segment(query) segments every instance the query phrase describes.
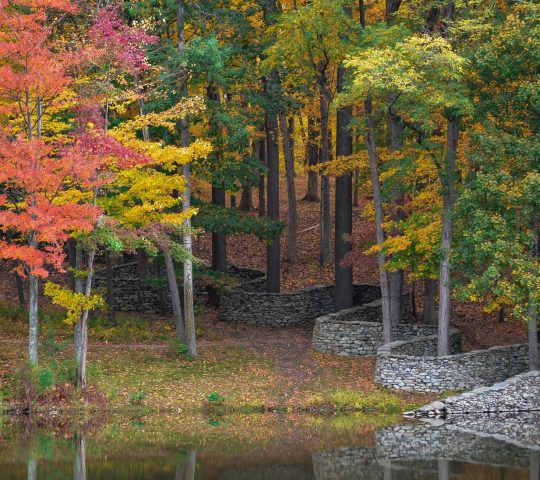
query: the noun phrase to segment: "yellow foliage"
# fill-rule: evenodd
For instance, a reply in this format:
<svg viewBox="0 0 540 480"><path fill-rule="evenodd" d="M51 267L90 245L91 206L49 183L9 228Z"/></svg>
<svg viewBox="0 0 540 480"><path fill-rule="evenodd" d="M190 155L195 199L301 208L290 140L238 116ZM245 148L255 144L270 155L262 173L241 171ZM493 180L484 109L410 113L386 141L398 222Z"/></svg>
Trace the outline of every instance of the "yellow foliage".
<svg viewBox="0 0 540 480"><path fill-rule="evenodd" d="M87 296L82 293L76 293L69 289L48 281L45 285L44 291L45 295L51 297L53 304L58 305L66 309L66 317L65 322L70 325L74 325L80 318L84 310L92 310L105 307L104 299L99 295L93 295Z"/></svg>

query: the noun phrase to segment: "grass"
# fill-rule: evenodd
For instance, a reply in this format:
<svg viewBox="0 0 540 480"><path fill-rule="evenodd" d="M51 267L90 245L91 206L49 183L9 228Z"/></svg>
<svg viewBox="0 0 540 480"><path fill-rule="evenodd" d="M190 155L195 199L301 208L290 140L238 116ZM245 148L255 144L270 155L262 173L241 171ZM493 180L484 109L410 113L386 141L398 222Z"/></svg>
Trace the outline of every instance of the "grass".
<svg viewBox="0 0 540 480"><path fill-rule="evenodd" d="M42 310L43 317L40 353L40 371L32 377L38 388L25 387L27 391L39 392L39 400L33 404L36 409L85 410L89 408L131 412L205 412L218 415L234 412L368 412L392 415L432 401L433 396L398 393L380 389L373 382L373 360L368 358L343 358L304 349L300 351L298 359L290 358L284 363L281 350L272 346L255 349L248 339L238 342L223 329L216 331L216 324L208 323L201 337L208 339L199 343L199 355L194 359L188 358L182 345L175 342L172 324L143 317L135 317L119 314L117 325L111 327L102 316L92 319L89 330L90 342L88 360L89 392L81 392L73 387L74 365L71 327L63 322L61 313L51 310ZM0 327L3 334L0 340L0 403L5 406L16 405L21 397L21 379L14 374L25 362L27 326L25 312L17 308L0 304ZM290 350L295 351L300 343L291 337Z"/></svg>

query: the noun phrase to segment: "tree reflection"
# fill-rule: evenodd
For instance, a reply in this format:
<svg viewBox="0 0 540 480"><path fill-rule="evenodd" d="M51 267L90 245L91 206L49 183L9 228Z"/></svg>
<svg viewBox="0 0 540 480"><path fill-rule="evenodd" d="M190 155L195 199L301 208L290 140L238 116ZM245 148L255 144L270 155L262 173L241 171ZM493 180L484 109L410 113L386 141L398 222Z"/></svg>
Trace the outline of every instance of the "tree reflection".
<svg viewBox="0 0 540 480"><path fill-rule="evenodd" d="M189 449L182 455L177 465L175 477L175 480L194 480L195 476L196 464L196 449Z"/></svg>

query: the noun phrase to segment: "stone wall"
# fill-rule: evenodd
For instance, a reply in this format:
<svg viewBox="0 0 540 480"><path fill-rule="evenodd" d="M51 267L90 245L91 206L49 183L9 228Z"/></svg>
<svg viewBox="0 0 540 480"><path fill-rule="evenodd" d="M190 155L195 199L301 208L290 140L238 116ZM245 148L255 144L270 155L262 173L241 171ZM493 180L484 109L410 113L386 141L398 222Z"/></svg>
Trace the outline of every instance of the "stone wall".
<svg viewBox="0 0 540 480"><path fill-rule="evenodd" d="M306 324L318 317L334 311L335 307L333 286L316 286L304 289L296 292L271 294L260 291L264 288L263 279L259 279L252 282L247 282L242 284L240 289L225 289L221 296L219 304L219 319L226 321L252 325L274 327L285 327ZM380 287L376 285L355 285L353 299L356 305L373 302L376 298L380 298Z"/></svg>
<svg viewBox="0 0 540 480"><path fill-rule="evenodd" d="M376 382L390 388L402 390L439 393L448 390L464 390L489 385L526 371L528 350L527 346L521 344L498 347L442 357L436 357L437 336L432 336L406 341L396 341L381 347L377 350L376 377ZM452 340L452 352L456 352L457 340L457 335L455 331L451 336Z"/></svg>
<svg viewBox="0 0 540 480"><path fill-rule="evenodd" d="M540 411L540 371L536 370L523 373L488 387L481 387L468 392L436 401L413 412L406 412L414 416L442 416L473 413L492 413L507 412Z"/></svg>
<svg viewBox="0 0 540 480"><path fill-rule="evenodd" d="M369 303L338 312L316 318L313 336L313 348L319 351L345 356L375 355L379 347L383 344L382 313L382 303L380 299ZM405 323L395 326L393 330L394 338L400 340L405 340L417 337L436 334L437 328L432 326L408 323L411 319L410 309L406 309Z"/></svg>
<svg viewBox="0 0 540 480"><path fill-rule="evenodd" d="M139 277L137 262L130 262L113 266L114 304L115 310L127 312L151 312L158 313L162 311L173 313L168 286L160 289L152 285L151 279L143 280ZM266 278L264 272L241 267L229 266L228 274L239 278L243 285L262 283L264 289ZM96 269L94 280L94 288L104 293L106 289L105 269ZM161 276L165 282L164 273L159 274L155 265L150 264L150 278L156 278ZM202 296L207 292L197 285L197 279L195 279L195 295ZM182 288L181 283L178 288Z"/></svg>

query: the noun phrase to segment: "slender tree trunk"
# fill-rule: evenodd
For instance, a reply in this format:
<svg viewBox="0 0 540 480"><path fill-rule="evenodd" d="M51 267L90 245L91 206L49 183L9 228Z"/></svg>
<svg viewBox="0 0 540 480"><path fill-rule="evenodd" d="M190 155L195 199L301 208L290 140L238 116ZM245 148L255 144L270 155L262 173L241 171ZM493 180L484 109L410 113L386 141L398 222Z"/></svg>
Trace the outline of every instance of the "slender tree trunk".
<svg viewBox="0 0 540 480"><path fill-rule="evenodd" d="M80 324L80 338L79 342L80 354L80 360L77 365L76 374L76 385L82 388L86 387L87 381L87 363L88 341L88 324L89 310L85 309L82 314ZM94 247L87 255L87 271L84 296L89 297L92 291L92 286L94 271L94 260L96 251Z"/></svg>
<svg viewBox="0 0 540 480"><path fill-rule="evenodd" d="M265 184L265 174L261 174L259 177L258 194L258 214L260 218L264 218L266 215L266 207ZM254 141L254 154L256 153L263 167L267 168L266 153L266 146L265 139L261 138Z"/></svg>
<svg viewBox="0 0 540 480"><path fill-rule="evenodd" d="M286 117L284 113L279 113L279 125L281 132L283 155L284 153L287 187L288 210L287 241L287 262L298 262L297 241L297 207L295 181L294 155L289 128L288 127Z"/></svg>
<svg viewBox="0 0 540 480"><path fill-rule="evenodd" d="M186 344L185 326L183 317L179 290L172 256L168 246L164 246L162 249L164 257L167 277L171 298L176 330L176 336L178 341L184 344Z"/></svg>
<svg viewBox="0 0 540 480"><path fill-rule="evenodd" d="M308 180L306 193L303 200L309 202L320 202L318 191L318 173L311 169L319 163L319 158L318 131L317 122L315 118L311 116L308 117L307 137L305 157L305 162L308 168Z"/></svg>
<svg viewBox="0 0 540 480"><path fill-rule="evenodd" d="M320 265L326 265L332 261L331 228L330 201L330 180L328 175L323 174L321 180L321 194L320 217ZM329 104L326 91L325 90L326 74L324 71L320 73L319 86L320 113L321 119L321 159L322 163L327 163L330 159L330 142L329 119Z"/></svg>
<svg viewBox="0 0 540 480"><path fill-rule="evenodd" d="M537 370L540 368L539 361L538 329L538 315L537 306L530 300L528 311L528 334L529 356L529 370ZM538 212L534 211L531 225L532 235L531 256L534 263L538 259L539 249L539 223Z"/></svg>
<svg viewBox="0 0 540 480"><path fill-rule="evenodd" d="M226 273L227 271L227 261L226 238L225 234L217 232L212 232L212 269L219 272ZM226 196L224 188L213 186L212 189L212 204L222 207L225 207Z"/></svg>
<svg viewBox="0 0 540 480"><path fill-rule="evenodd" d="M353 185L353 206L358 208L359 204L359 177L360 173L358 168L354 170Z"/></svg>
<svg viewBox="0 0 540 480"><path fill-rule="evenodd" d="M345 238L352 234L352 174L349 172L336 178L335 185L335 305L336 311L353 307L353 272L352 265L342 266L343 258L353 249L351 243ZM341 107L337 112L336 156L350 156L352 152L352 136L350 130L350 124L352 117L352 107ZM340 65L337 76L337 92L342 91L343 83L344 68Z"/></svg>
<svg viewBox="0 0 540 480"><path fill-rule="evenodd" d="M279 221L280 216L279 211L279 161L278 138L278 123L276 114L272 113L266 113L266 135L267 157L268 171L267 184L268 218L272 221ZM279 293L280 289L280 237L278 233L272 238L270 243L267 248L267 293ZM272 92L274 86L270 85L269 91Z"/></svg>
<svg viewBox="0 0 540 480"><path fill-rule="evenodd" d="M38 362L39 329L38 310L39 284L38 277L31 273L28 274L29 284L29 359L31 363L37 366Z"/></svg>
<svg viewBox="0 0 540 480"><path fill-rule="evenodd" d="M375 210L376 234L377 245L381 246L385 240L385 233L383 228L384 220L383 204L381 188L379 179L378 158L375 135L375 126L372 114L372 102L370 98L365 101L365 109L367 117L367 129L365 137L369 160ZM381 247L377 257L378 261L382 302L383 324L383 342L386 344L392 342L392 327L388 278L386 267L386 260L384 252Z"/></svg>
<svg viewBox="0 0 540 480"><path fill-rule="evenodd" d="M448 118L448 125L446 155L445 164L443 168L441 182L443 190L443 214L440 269L439 292L438 339L438 356L445 356L450 354L450 347L449 338L451 314L451 279L450 256L452 243L453 225L452 218L454 206L455 194L455 167L459 134L459 126L456 118Z"/></svg>
<svg viewBox="0 0 540 480"><path fill-rule="evenodd" d="M76 365L78 369L81 361L81 318L74 325L74 344ZM77 272L81 272L83 268L83 254L82 249L79 244L77 244L75 254L75 268ZM81 278L80 275L76 275L74 279L74 293L83 293L83 279Z"/></svg>
<svg viewBox="0 0 540 480"><path fill-rule="evenodd" d="M402 322L403 307L404 273L403 269L390 272L390 290L391 312L392 324L396 325ZM403 127L397 118L390 112L388 115L388 126L390 141L389 140L391 152L396 152L401 148ZM399 187L395 187L392 195L393 221L399 221L403 219L403 215L401 210L403 193L400 191ZM388 102L392 103L395 99L391 97ZM397 230L392 233L398 234Z"/></svg>
<svg viewBox="0 0 540 480"><path fill-rule="evenodd" d="M18 303L20 308L23 309L25 308L25 304L24 289L23 281L19 273L15 272L14 275L17 291L18 299Z"/></svg>
<svg viewBox="0 0 540 480"><path fill-rule="evenodd" d="M75 437L75 457L73 467L73 480L87 480L86 452L86 440L85 435L81 433L77 433Z"/></svg>
<svg viewBox="0 0 540 480"><path fill-rule="evenodd" d="M107 299L107 308L108 320L111 325L116 325L115 305L114 286L114 276L111 251L107 250L105 251L106 269L106 277Z"/></svg>
<svg viewBox="0 0 540 480"><path fill-rule="evenodd" d="M14 278L16 286L18 298L18 303L20 308L23 309L25 308L24 287L22 279L18 272L14 272ZM9 229L6 233L6 238L8 243L11 243L12 237L11 231Z"/></svg>
<svg viewBox="0 0 540 480"><path fill-rule="evenodd" d="M187 343L189 356L195 357L197 353L194 310L193 285L192 243L191 222L191 218L187 218L184 223L183 245L188 255L183 264L184 268L184 298L185 332L182 333ZM178 30L178 47L179 55L183 54L185 50L185 35L184 20L185 0L178 0L177 24ZM187 212L191 207L191 180L190 163L183 165L182 169L185 185L182 201L183 212ZM188 117L184 117L180 120L181 130L181 146L186 147L190 146L189 125L189 121ZM180 79L181 88L184 96L188 96L188 90L187 79L183 72Z"/></svg>
<svg viewBox="0 0 540 480"><path fill-rule="evenodd" d="M423 323L429 325L437 325L436 298L437 281L433 279L426 278L424 281L424 300L423 319Z"/></svg>

